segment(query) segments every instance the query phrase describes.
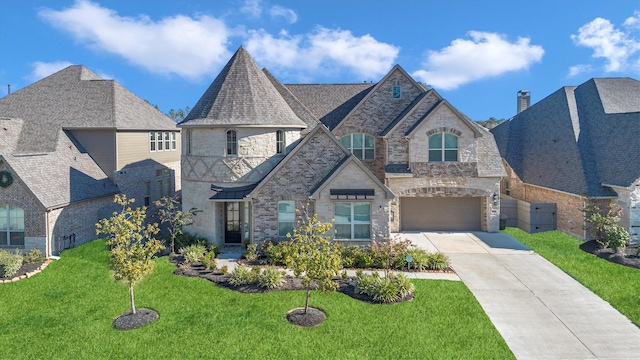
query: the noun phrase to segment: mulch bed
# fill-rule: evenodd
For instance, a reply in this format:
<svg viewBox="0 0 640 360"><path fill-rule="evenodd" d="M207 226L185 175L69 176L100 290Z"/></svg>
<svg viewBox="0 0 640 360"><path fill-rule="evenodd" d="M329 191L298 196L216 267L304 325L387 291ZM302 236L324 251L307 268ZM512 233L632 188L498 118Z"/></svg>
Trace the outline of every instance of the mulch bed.
<svg viewBox="0 0 640 360"><path fill-rule="evenodd" d="M45 263L46 262L41 262L39 263L27 264L23 264L19 270L16 274L10 277L6 277L0 276L0 282L13 280L15 279L26 278L27 274L31 274L41 269Z"/></svg>
<svg viewBox="0 0 640 360"><path fill-rule="evenodd" d="M631 245L626 247L623 253L615 253L610 249L603 249L595 240L591 240L580 245L580 249L587 252L609 261L629 267L640 269L640 256L638 256L638 244Z"/></svg>
<svg viewBox="0 0 640 360"><path fill-rule="evenodd" d="M276 291L297 290L305 290L301 279L285 275L283 284L273 289L262 288L256 284L252 284L239 286L234 286L228 283L229 274L223 275L218 269L214 272L210 271L200 264L188 265L183 264L181 255L170 256L169 260L178 266L174 273L179 276L198 277L206 279L221 287L244 293L264 293ZM354 278L337 278L333 280L339 285L337 291L361 301L373 304L392 304L390 303L381 303L374 300L368 295L359 293L355 291L355 287L353 282ZM405 297L395 302L411 301L414 297L413 292Z"/></svg>
<svg viewBox="0 0 640 360"><path fill-rule="evenodd" d="M120 316L114 320L113 325L116 329L121 330L130 330L134 329L139 328L158 319L158 313L152 309L140 308L141 309L136 309L136 313L128 312Z"/></svg>

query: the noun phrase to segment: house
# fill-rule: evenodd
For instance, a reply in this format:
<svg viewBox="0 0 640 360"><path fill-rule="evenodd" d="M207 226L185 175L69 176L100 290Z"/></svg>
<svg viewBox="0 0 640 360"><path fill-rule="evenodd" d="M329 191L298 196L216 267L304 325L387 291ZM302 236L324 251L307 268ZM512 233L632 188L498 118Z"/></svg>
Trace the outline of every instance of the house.
<svg viewBox="0 0 640 360"><path fill-rule="evenodd" d="M334 240L356 243L388 238L390 232L426 230L464 230L497 231L499 224L499 186L501 178L506 175L497 147L490 133L469 119L435 91L417 82L399 66L394 66L379 83L341 84L282 84L266 70L261 70L244 48L240 47L179 126L183 136L182 177L183 207L203 209L189 230L217 244L248 242L280 241L294 227L297 209L307 205L309 211L317 213L321 221L335 220Z"/></svg>
<svg viewBox="0 0 640 360"><path fill-rule="evenodd" d="M640 242L640 81L629 78L595 78L577 86L565 86L492 130L509 174L502 182L503 192L523 201L555 203L557 207L557 227L561 230L584 239L590 238L583 210L588 203L605 207L611 203L619 204L625 212L621 222L631 235L631 241Z"/></svg>
<svg viewBox="0 0 640 360"><path fill-rule="evenodd" d="M113 80L104 80L83 66L71 66L0 99L0 247L29 249L36 248L49 256L69 247L95 238L95 224L99 219L109 216L113 210L113 194L122 193L137 200L136 205L150 205L154 199L171 194L180 188L180 135L175 123L146 102L133 94Z"/></svg>

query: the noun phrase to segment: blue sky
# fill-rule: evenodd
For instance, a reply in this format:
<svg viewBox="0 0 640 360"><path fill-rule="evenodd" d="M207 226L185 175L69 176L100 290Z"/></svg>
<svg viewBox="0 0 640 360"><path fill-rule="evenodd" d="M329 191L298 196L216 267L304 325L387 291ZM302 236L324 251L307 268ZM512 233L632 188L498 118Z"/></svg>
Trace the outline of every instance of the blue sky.
<svg viewBox="0 0 640 360"><path fill-rule="evenodd" d="M237 48L243 44L261 67L266 67L283 83L351 83L380 80L395 64L399 64L418 81L429 84L461 111L473 119L508 118L515 114L517 90L530 89L533 104L565 85L578 85L593 77L640 77L640 1L613 0L513 1L321 0L234 0L222 1L144 0L129 1L111 0L0 0L0 96L6 96L9 83L13 92L71 64L82 64L104 78L114 79L143 99L159 106L162 111L193 106Z"/></svg>

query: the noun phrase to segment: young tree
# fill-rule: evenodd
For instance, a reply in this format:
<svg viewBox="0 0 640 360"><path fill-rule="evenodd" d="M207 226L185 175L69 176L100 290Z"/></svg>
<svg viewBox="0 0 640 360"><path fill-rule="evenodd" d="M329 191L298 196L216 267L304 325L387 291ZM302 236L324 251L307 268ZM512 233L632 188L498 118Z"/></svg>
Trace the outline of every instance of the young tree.
<svg viewBox="0 0 640 360"><path fill-rule="evenodd" d="M293 234L286 234L291 240L291 245L285 259L286 267L292 270L295 276L302 278L302 282L306 289L306 297L304 313L308 313L310 294L313 283L317 284L319 290L323 292L336 291L337 285L332 279L339 274L341 267L341 255L338 245L330 243L330 237L326 235L332 229L332 222L325 223L318 221L318 214L309 215L307 211L309 204L301 210L296 209L298 216L297 225L293 230Z"/></svg>
<svg viewBox="0 0 640 360"><path fill-rule="evenodd" d="M116 280L122 280L128 284L132 314L136 313L134 298L134 285L155 269L154 255L165 247L154 237L159 231L158 224L144 224L146 217L146 207L139 207L133 210L129 205L136 199L127 199L126 195L116 194L113 201L123 208L118 212L114 212L110 218L100 220L96 225L96 233L108 235L107 244L111 246L110 254L111 266Z"/></svg>
<svg viewBox="0 0 640 360"><path fill-rule="evenodd" d="M184 228L194 223L193 218L197 213L202 211L192 207L189 211L181 211L181 203L176 197L163 197L154 204L159 207L158 216L162 223L169 223L169 233L171 241L171 252L175 254L175 241L178 236L184 233Z"/></svg>

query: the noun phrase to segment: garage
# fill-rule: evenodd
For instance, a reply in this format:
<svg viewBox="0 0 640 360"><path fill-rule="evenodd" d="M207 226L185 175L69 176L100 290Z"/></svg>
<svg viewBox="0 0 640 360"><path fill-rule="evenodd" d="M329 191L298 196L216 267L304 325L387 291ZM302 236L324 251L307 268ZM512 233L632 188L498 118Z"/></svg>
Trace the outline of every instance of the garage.
<svg viewBox="0 0 640 360"><path fill-rule="evenodd" d="M434 231L438 230L447 231L477 231L481 230L482 209L480 197L460 197L456 198L448 197L400 197L400 223L401 231Z"/></svg>

